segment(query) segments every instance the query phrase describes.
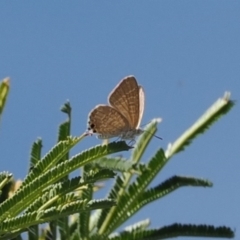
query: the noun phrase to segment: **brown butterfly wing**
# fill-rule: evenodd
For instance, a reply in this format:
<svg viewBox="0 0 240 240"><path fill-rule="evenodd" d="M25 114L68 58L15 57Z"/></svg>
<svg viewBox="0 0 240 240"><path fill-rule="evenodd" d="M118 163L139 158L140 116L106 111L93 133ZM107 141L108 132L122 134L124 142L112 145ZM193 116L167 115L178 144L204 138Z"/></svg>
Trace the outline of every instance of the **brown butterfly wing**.
<svg viewBox="0 0 240 240"><path fill-rule="evenodd" d="M115 109L110 106L104 105L98 105L89 113L88 130L90 130L94 133L95 133L99 134L99 138L101 138L105 139L119 136L122 133L126 131L130 128L129 124L126 118L120 113Z"/></svg>
<svg viewBox="0 0 240 240"><path fill-rule="evenodd" d="M138 128L143 114L144 106L144 93L142 87L139 86L134 76L128 76L122 80L110 94L109 97L109 103L123 115L128 121L131 128L134 129Z"/></svg>

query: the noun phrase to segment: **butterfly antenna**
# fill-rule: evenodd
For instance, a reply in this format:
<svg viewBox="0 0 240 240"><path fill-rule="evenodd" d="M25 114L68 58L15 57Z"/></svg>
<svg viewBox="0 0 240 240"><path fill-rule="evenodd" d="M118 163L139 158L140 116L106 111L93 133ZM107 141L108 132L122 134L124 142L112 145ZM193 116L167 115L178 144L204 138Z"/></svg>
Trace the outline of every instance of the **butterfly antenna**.
<svg viewBox="0 0 240 240"><path fill-rule="evenodd" d="M164 139L156 135L149 132L150 131L143 130L144 132L148 132L153 136L161 140L162 140ZM144 124L141 126L146 126L148 124Z"/></svg>
<svg viewBox="0 0 240 240"><path fill-rule="evenodd" d="M142 131L147 132L153 136L161 140L162 140L164 139L156 135L151 133L151 132L144 130Z"/></svg>
<svg viewBox="0 0 240 240"><path fill-rule="evenodd" d="M152 135L155 137L161 140L162 140L164 139L156 135Z"/></svg>

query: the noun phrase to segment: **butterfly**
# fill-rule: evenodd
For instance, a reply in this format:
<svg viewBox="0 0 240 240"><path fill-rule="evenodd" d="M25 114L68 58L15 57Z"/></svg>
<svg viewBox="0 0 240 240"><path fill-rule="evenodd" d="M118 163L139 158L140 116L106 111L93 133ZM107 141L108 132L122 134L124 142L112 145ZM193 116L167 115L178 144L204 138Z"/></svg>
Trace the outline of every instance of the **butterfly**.
<svg viewBox="0 0 240 240"><path fill-rule="evenodd" d="M97 134L97 137L101 139L107 139L115 137L118 137L125 140L133 140L134 142L135 137L143 133L143 130L139 128L143 114L144 109L145 95L142 87L138 85L137 81L134 76L128 76L123 79L120 82L113 90L109 95L108 99L109 105L98 105L89 113L88 128L88 132L91 134Z"/></svg>

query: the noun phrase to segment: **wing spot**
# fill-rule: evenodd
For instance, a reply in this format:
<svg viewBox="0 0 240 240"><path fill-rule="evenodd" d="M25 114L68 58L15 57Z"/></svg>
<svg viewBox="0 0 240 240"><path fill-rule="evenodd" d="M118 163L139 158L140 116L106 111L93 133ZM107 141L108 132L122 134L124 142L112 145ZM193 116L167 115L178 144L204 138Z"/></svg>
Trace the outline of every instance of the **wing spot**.
<svg viewBox="0 0 240 240"><path fill-rule="evenodd" d="M96 130L94 130L95 126L95 124L94 124L89 121L89 123L88 121L89 125L88 130L93 130L93 132L96 132Z"/></svg>

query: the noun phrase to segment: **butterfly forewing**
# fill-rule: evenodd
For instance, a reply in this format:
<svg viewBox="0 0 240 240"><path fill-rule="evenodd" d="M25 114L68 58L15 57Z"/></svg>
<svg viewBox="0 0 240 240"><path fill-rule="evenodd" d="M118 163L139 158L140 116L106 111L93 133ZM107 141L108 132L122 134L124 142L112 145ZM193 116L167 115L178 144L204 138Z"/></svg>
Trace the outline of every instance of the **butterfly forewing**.
<svg viewBox="0 0 240 240"><path fill-rule="evenodd" d="M122 132L126 132L130 127L128 122L126 118L120 113L115 109L109 106L105 105L97 105L89 114L88 130L90 130L94 133L95 133L99 134L99 138L108 138L120 136Z"/></svg>
<svg viewBox="0 0 240 240"><path fill-rule="evenodd" d="M142 90L141 89L141 94L143 97L142 101L140 101L140 95L139 97L140 88L142 89L138 84L134 76L128 76L122 80L110 94L109 97L109 103L123 115L128 121L131 128L134 129L138 127L140 123L143 111L144 103L144 94Z"/></svg>

